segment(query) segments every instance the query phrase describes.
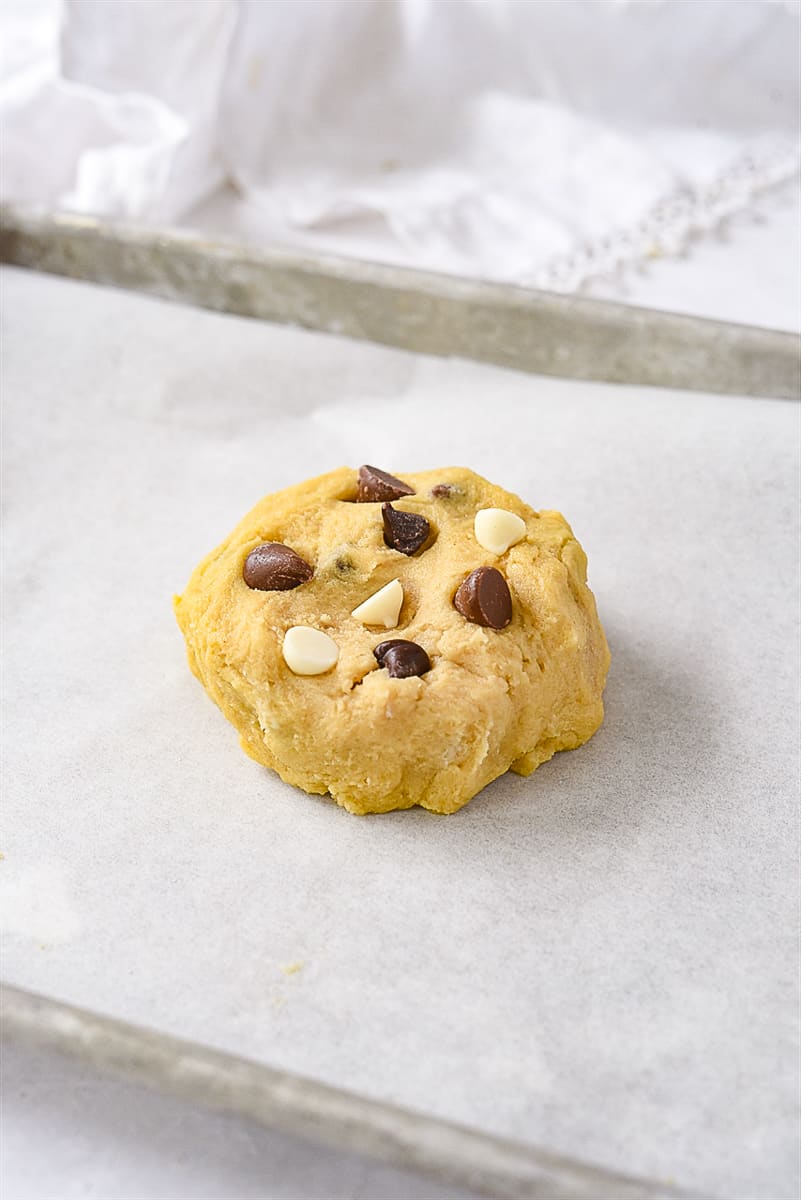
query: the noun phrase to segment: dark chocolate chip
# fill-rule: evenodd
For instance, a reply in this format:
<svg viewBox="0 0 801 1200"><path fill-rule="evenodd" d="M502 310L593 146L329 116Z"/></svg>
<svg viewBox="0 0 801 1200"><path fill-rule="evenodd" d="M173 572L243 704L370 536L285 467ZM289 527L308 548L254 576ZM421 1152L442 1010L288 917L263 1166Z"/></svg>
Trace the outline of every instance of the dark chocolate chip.
<svg viewBox="0 0 801 1200"><path fill-rule="evenodd" d="M362 465L358 472L358 483L357 502L373 502L394 500L406 495L413 495L415 490L402 481L391 475L372 466Z"/></svg>
<svg viewBox="0 0 801 1200"><path fill-rule="evenodd" d="M432 497L437 498L448 498L456 490L453 485L443 483L434 486L431 490Z"/></svg>
<svg viewBox="0 0 801 1200"><path fill-rule="evenodd" d="M425 650L414 642L402 639L390 639L379 644L373 652L380 667L385 667L392 678L403 678L422 675L431 669L430 660Z"/></svg>
<svg viewBox="0 0 801 1200"><path fill-rule="evenodd" d="M293 550L282 543L270 542L258 546L248 554L243 567L243 577L247 585L252 589L269 591L276 590L280 591L293 589L311 579L313 575L313 568Z"/></svg>
<svg viewBox="0 0 801 1200"><path fill-rule="evenodd" d="M376 646L373 651L375 657L380 666L382 666L384 656L391 648L405 645L416 645L404 639L389 639L383 641Z"/></svg>
<svg viewBox="0 0 801 1200"><path fill-rule="evenodd" d="M461 584L455 595L453 603L457 610L470 621L490 628L501 629L508 625L512 618L512 602L508 585L502 574L496 568L480 567L469 574Z"/></svg>
<svg viewBox="0 0 801 1200"><path fill-rule="evenodd" d="M384 540L386 545L408 556L412 555L423 546L429 537L430 529L429 521L418 514L393 509L389 502L382 504L382 514L384 529Z"/></svg>

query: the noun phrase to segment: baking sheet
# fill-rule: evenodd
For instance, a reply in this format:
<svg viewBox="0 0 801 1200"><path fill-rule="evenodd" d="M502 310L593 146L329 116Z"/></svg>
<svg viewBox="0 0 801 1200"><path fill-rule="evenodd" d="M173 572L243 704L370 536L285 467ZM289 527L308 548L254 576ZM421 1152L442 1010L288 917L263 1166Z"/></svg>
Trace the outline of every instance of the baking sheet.
<svg viewBox="0 0 801 1200"><path fill-rule="evenodd" d="M437 360L7 269L3 274L6 534L5 790L2 862L5 980L376 1097L709 1195L791 1197L797 1193L797 945L795 685L796 676L797 405L547 380L456 360ZM563 508L590 555L590 576L613 650L606 725L586 748L557 758L527 779L504 777L452 819L414 812L359 819L289 788L240 754L234 734L188 674L169 602L196 562L261 494L345 461L402 470L465 462L542 506Z"/></svg>
<svg viewBox="0 0 801 1200"><path fill-rule="evenodd" d="M25 205L0 205L0 261L130 289L209 308L363 339L427 354L454 355L545 375L795 399L801 389L801 340L796 334L698 318L573 295L563 295L327 255L310 255L194 231L152 227Z"/></svg>

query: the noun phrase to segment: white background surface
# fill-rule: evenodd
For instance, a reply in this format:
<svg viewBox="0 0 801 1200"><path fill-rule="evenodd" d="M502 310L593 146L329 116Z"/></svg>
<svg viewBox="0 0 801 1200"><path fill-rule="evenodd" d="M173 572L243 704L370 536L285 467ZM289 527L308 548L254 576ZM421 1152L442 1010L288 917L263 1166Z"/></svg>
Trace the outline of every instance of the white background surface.
<svg viewBox="0 0 801 1200"><path fill-rule="evenodd" d="M793 404L594 387L407 355L10 271L4 281L10 511L10 715L25 725L8 746L15 789L6 823L4 975L13 981L147 1021L444 1115L722 1196L794 1197L794 834L791 639L798 411ZM563 506L584 542L613 652L606 726L591 744L524 779L503 779L451 821L412 812L363 822L285 788L239 754L231 732L188 675L164 597L260 492L341 461L385 460L391 468L468 460L542 506ZM5 1166L8 1198L60 1195L57 1175L32 1174L24 1146L55 1118L45 1081L64 1066L34 1055L32 1104L12 1087L19 1108ZM110 1143L86 1104L87 1129L73 1129L80 1178L102 1189ZM165 1195L200 1195L193 1175L172 1174L182 1143L155 1141L163 1161ZM212 1155L221 1195L252 1195L251 1167ZM305 1150L289 1150L279 1179L316 1168ZM138 1092L110 1089L117 1112L139 1113ZM187 1115L218 1146L219 1122ZM28 724L35 713L49 750L41 755ZM282 1139L265 1139L258 1154L283 1155ZM336 1180L356 1168L322 1157ZM299 959L304 970L286 978L280 964ZM82 1079L89 1099L109 1086ZM395 1185L366 1182L368 1196ZM130 1180L123 1146L119 1178Z"/></svg>

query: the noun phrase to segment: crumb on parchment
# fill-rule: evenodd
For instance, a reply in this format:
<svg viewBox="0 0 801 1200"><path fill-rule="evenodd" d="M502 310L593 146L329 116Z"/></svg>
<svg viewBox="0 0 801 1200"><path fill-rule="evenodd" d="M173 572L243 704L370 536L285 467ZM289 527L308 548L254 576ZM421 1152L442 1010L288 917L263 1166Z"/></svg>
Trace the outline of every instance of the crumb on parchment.
<svg viewBox="0 0 801 1200"><path fill-rule="evenodd" d="M296 961L286 964L281 964L280 969L285 975L289 976L297 974L302 970L304 965L303 961Z"/></svg>

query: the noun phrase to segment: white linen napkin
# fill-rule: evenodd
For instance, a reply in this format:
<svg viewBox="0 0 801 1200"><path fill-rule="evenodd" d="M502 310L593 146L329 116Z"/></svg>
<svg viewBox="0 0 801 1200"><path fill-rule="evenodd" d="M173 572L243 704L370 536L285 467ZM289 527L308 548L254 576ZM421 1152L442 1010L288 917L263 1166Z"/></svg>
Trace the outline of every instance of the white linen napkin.
<svg viewBox="0 0 801 1200"><path fill-rule="evenodd" d="M81 212L165 222L186 221L199 204L227 181L242 196L249 236L326 248L458 274L572 290L593 276L649 255L680 252L688 239L797 173L799 162L799 5L781 0L693 0L302 0L161 0L3 0L4 54L0 100L4 142L3 199L35 200Z"/></svg>

